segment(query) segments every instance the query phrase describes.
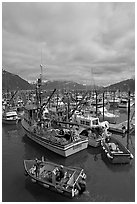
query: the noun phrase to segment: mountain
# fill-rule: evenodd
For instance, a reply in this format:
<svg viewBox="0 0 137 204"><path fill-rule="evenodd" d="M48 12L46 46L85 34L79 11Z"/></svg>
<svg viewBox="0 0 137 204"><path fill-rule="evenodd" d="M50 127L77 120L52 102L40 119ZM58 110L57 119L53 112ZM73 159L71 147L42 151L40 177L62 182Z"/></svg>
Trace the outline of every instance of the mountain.
<svg viewBox="0 0 137 204"><path fill-rule="evenodd" d="M76 90L86 89L86 86L83 85L75 82L69 81L49 81L45 83L42 88L45 89L55 89L53 88L60 89L74 90L78 89Z"/></svg>
<svg viewBox="0 0 137 204"><path fill-rule="evenodd" d="M105 91L106 89L109 90L115 90L113 91L120 90L122 93L122 91L126 91L130 90L132 92L136 91L135 90L135 79L129 79L122 81L111 85L106 87L105 86Z"/></svg>
<svg viewBox="0 0 137 204"><path fill-rule="evenodd" d="M55 89L54 88L58 89L73 90L90 90L94 88L98 89L101 87L91 87L91 85L84 85L76 82L70 81L58 81L54 80L56 81L48 81L45 83L43 83L42 89L44 90L48 89L47 90Z"/></svg>
<svg viewBox="0 0 137 204"><path fill-rule="evenodd" d="M26 90L35 89L36 85L35 83L28 83L28 82L17 75L11 73L3 69L2 72L2 89L5 90ZM56 88L57 89L77 90L91 90L92 87L91 86L87 86L82 84L71 81L58 81L55 80L51 81L43 82L42 89L45 90L52 90Z"/></svg>
<svg viewBox="0 0 137 204"><path fill-rule="evenodd" d="M92 90L93 88L97 90L102 90L102 89L106 90L110 90L114 91L118 90L122 91L126 91L131 90L129 91L134 92L135 90L135 79L128 79L111 85L106 87L93 87L90 85L87 86L82 84L70 81L55 81L57 80L51 81L43 82L42 89L45 90L52 90L56 88L57 89L77 90ZM35 89L35 84L30 84L26 81L17 75L11 73L6 71L3 68L2 73L2 89L5 90L26 90Z"/></svg>
<svg viewBox="0 0 137 204"><path fill-rule="evenodd" d="M28 90L32 88L32 86L26 81L17 75L11 73L6 71L3 68L2 73L2 89L5 90Z"/></svg>

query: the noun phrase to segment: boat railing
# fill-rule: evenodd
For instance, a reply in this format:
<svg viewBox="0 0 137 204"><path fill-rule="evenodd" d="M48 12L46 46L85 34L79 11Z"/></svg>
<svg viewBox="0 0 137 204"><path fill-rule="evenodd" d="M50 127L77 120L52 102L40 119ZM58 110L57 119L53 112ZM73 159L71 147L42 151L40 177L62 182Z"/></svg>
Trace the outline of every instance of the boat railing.
<svg viewBox="0 0 137 204"><path fill-rule="evenodd" d="M73 186L74 180L74 176L76 172L75 170L74 172L69 179L67 183L68 186Z"/></svg>
<svg viewBox="0 0 137 204"><path fill-rule="evenodd" d="M83 171L83 168L75 180L74 185L73 183L73 188L75 186Z"/></svg>
<svg viewBox="0 0 137 204"><path fill-rule="evenodd" d="M130 153L123 153L123 151L117 152L113 151L115 152L110 152L112 153L116 156L123 156L121 157L129 155L130 157Z"/></svg>

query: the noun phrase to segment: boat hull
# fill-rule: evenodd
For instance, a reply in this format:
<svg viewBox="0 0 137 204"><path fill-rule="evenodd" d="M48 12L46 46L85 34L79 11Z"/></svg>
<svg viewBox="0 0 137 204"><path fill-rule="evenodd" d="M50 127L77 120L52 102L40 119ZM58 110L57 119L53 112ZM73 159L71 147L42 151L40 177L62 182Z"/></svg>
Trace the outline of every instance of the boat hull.
<svg viewBox="0 0 137 204"><path fill-rule="evenodd" d="M117 101L109 101L110 108L111 107L115 107L115 108L119 106L119 102Z"/></svg>
<svg viewBox="0 0 137 204"><path fill-rule="evenodd" d="M63 167L67 175L69 175L69 178L68 176L63 178L59 181L56 180L56 169L60 168L60 166L61 165L50 162L46 161L48 162L41 161L39 160L42 166L41 169L39 165L39 173L36 177L36 173L32 170L34 170L36 164L35 160L24 160L25 175L30 177L32 182L35 183L36 183L52 191L54 191L63 195L71 197L71 198L79 194L79 192L74 190L74 185L78 183L79 183L80 179L83 178L85 179L86 177L85 172L84 174L83 170L84 169L72 167L74 168L67 167ZM49 181L49 177L46 176L48 173L49 171L51 176ZM46 175L44 174L46 173ZM75 176L75 180L74 178Z"/></svg>
<svg viewBox="0 0 137 204"><path fill-rule="evenodd" d="M35 134L30 131L25 126L23 122L24 122L24 119L21 123L23 128L25 131L25 133L28 137L29 138L37 143L53 152L54 152L64 157L67 157L74 154L87 148L88 144L88 139L84 139L79 141L73 142L67 145L63 146L56 145L48 141L44 138Z"/></svg>
<svg viewBox="0 0 137 204"><path fill-rule="evenodd" d="M101 145L101 141L99 140L89 138L89 140L88 145L92 147L99 147Z"/></svg>
<svg viewBox="0 0 137 204"><path fill-rule="evenodd" d="M114 164L126 164L131 162L131 159L133 159L133 156L126 147L125 147L117 140L111 137L111 142L115 142L114 143L119 145L120 149L124 151L120 152L113 152L109 150L111 149L109 149L107 144L104 139L103 141L102 139L101 144L102 148L104 152L104 153L110 162Z"/></svg>
<svg viewBox="0 0 137 204"><path fill-rule="evenodd" d="M70 192L63 190L60 188L53 185L51 185L48 183L40 181L40 180L30 176L31 175L29 175L31 179L32 182L35 183L36 183L41 186L51 191L55 191L53 192L59 193L67 197L70 197L71 198L75 196L72 192ZM27 171L25 171L25 175L27 176L28 175Z"/></svg>
<svg viewBox="0 0 137 204"><path fill-rule="evenodd" d="M18 121L17 119L15 120L7 120L3 118L2 119L2 123L8 125L16 125Z"/></svg>
<svg viewBox="0 0 137 204"><path fill-rule="evenodd" d="M127 125L127 121L125 121L119 124L111 124L110 122L109 127L109 131L112 132L119 134L123 134L122 135L126 133L127 131L127 127L126 129ZM130 126L129 132L133 131L134 127L135 126ZM125 126L124 130L123 127L123 126Z"/></svg>
<svg viewBox="0 0 137 204"><path fill-rule="evenodd" d="M130 163L131 160L130 157L125 156L121 155L123 156L118 155L117 157L116 155L112 158L114 159L110 159L108 156L108 159L112 162L110 163L117 164L123 164Z"/></svg>

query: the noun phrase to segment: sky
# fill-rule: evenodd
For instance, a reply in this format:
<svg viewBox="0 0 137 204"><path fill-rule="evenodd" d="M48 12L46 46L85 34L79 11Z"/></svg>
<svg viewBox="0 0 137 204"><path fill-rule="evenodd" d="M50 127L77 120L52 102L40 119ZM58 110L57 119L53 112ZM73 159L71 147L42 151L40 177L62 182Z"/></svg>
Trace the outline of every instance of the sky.
<svg viewBox="0 0 137 204"><path fill-rule="evenodd" d="M88 3L80 2L12 2L2 2L2 65L5 70L18 75L28 81L36 81L40 73L40 64L43 64L43 80L66 80L73 81L84 84L97 85L109 85L135 76L135 2L114 2L99 3L87 2Z"/></svg>

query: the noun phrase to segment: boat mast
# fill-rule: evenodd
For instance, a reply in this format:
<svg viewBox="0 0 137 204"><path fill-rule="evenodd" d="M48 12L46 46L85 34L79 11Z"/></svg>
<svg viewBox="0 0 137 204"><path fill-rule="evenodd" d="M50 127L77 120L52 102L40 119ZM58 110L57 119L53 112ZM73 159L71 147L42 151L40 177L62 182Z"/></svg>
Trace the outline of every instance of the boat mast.
<svg viewBox="0 0 137 204"><path fill-rule="evenodd" d="M103 122L104 120L104 90L103 92Z"/></svg>
<svg viewBox="0 0 137 204"><path fill-rule="evenodd" d="M130 127L130 92L129 90L128 97L128 117L127 130L127 148L129 148L129 141Z"/></svg>
<svg viewBox="0 0 137 204"><path fill-rule="evenodd" d="M42 64L40 64L41 71L40 76L37 81L36 86L36 102L38 114L38 118L40 121L41 124L42 115L41 110L42 101L41 97L41 93L42 79Z"/></svg>
<svg viewBox="0 0 137 204"><path fill-rule="evenodd" d="M97 98L98 100L98 95L97 90L95 91L96 95L96 118L97 116L98 106L98 102Z"/></svg>

